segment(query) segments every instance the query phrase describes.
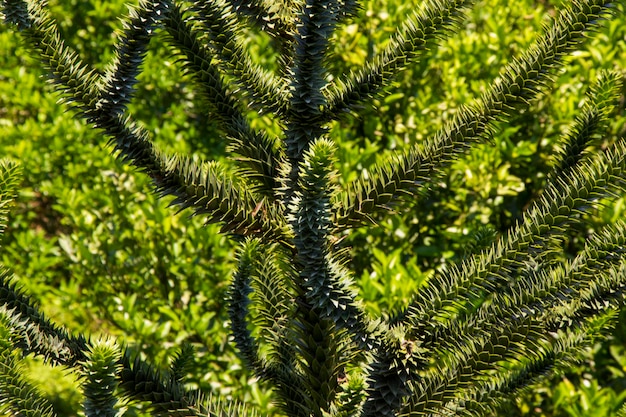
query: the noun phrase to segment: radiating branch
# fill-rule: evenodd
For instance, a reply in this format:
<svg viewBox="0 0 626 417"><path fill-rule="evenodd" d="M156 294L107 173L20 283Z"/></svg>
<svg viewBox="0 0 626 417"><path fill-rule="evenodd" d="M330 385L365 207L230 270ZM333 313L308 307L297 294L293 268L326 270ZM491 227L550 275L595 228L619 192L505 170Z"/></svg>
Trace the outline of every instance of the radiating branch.
<svg viewBox="0 0 626 417"><path fill-rule="evenodd" d="M614 148L598 156L590 163L578 166L567 183L563 182L546 190L538 202L525 214L523 223L510 232L506 240L495 245L488 251L472 258L435 277L428 287L418 294L411 304L407 317L414 327L415 334L428 333L445 323L451 317L458 316L458 320L468 317L482 304L486 302L486 296L504 290L518 279L523 279L524 275L518 275L518 270L526 260L531 258L536 251L545 249L543 242L555 234L561 234L565 226L576 219L572 216L583 213L597 199L622 193L626 188L626 140L621 140Z"/></svg>
<svg viewBox="0 0 626 417"><path fill-rule="evenodd" d="M348 187L348 191L338 198L340 205L337 215L337 223L343 227L350 227L368 222L374 212L388 210L391 204L404 195L410 195L423 188L425 183L432 183L442 170L474 144L483 141L493 128L496 121L505 119L520 109L528 106L530 101L537 97L546 84L550 82L555 70L564 65L562 57L576 49L587 33L600 25L601 18L613 12L610 1L590 0L586 1L576 0L564 8L545 31L530 48L506 67L492 86L475 104L461 108L452 120L423 145L417 144L406 152L393 155L389 161L369 171L369 176L358 180Z"/></svg>
<svg viewBox="0 0 626 417"><path fill-rule="evenodd" d="M430 0L409 17L380 54L357 71L351 71L347 75L338 78L324 87L323 91L328 103L324 111L324 120L328 121L336 119L362 102L369 99L376 94L402 71L417 60L428 50L429 45L440 39L463 19L465 10L475 1L460 0L450 1Z"/></svg>
<svg viewBox="0 0 626 417"><path fill-rule="evenodd" d="M87 67L80 59L61 39L55 24L39 4L34 10L30 21L20 23L27 37L40 52L44 64L51 72L52 78L69 100L73 102L85 118L99 128L104 130L121 159L132 164L148 174L153 179L160 193L177 196L176 202L185 207L193 207L197 212L209 215L208 222L222 222L224 231L236 233L259 233L264 236L275 236L284 232L283 222L274 210L270 209L258 212L255 208L259 202L243 185L233 183L225 173L203 168L190 160L164 156L155 146L144 129L136 125L130 117L118 113L124 106L124 99L118 104L108 103L112 99L106 88L101 91L99 87L101 81L96 73ZM119 66L114 65L109 78L116 79L128 73L132 80L132 69L126 69L126 64L120 62ZM125 56L141 55L140 51L124 51ZM266 221L258 218L267 214L275 219ZM263 223L271 229L264 229ZM105 81L104 86L111 84ZM219 193L212 196L211 192Z"/></svg>
<svg viewBox="0 0 626 417"><path fill-rule="evenodd" d="M279 116L287 114L289 106L289 81L279 77L252 61L249 54L245 48L241 37L246 31L240 23L233 9L226 0L219 0L203 3L195 8L197 16L193 17L200 24L208 38L209 44L221 63L223 68L231 74L235 82L248 93L251 99L250 105L263 113L273 113Z"/></svg>
<svg viewBox="0 0 626 417"><path fill-rule="evenodd" d="M273 200L276 181L278 161L283 158L275 139L264 133L252 129L234 95L229 91L232 90L225 81L218 67L211 61L212 57L209 50L201 41L202 36L183 14L178 5L173 5L168 17L165 21L167 31L171 37L174 45L180 50L181 60L183 67L197 83L197 89L205 100L215 112L208 117L214 117L219 120L226 133L231 139L230 150L240 156L240 161L248 167L240 169L244 176L252 180L251 184L268 199Z"/></svg>

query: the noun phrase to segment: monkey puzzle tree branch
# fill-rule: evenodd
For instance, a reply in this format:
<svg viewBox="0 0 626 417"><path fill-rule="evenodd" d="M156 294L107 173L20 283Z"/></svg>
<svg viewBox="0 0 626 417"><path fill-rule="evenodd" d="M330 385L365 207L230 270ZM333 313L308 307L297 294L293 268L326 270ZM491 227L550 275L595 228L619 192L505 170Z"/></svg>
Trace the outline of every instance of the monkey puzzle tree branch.
<svg viewBox="0 0 626 417"><path fill-rule="evenodd" d="M337 223L346 228L369 222L373 212L388 210L390 205L401 196L411 195L438 176L441 170L469 149L471 145L481 141L493 128L493 123L511 115L518 109L527 107L530 101L539 95L546 84L550 82L554 71L564 65L562 58L577 48L584 38L585 34L597 27L603 18L613 13L612 2L596 0L575 0L561 11L544 33L521 57L515 59L501 72L500 76L488 91L472 106L462 107L452 120L434 137L421 146L415 145L406 152L393 155L391 161L371 170L368 178L356 180L338 199L340 205L337 215Z"/></svg>
<svg viewBox="0 0 626 417"><path fill-rule="evenodd" d="M278 162L283 158L274 138L270 138L267 134L252 129L241 109L241 105L231 93L228 85L224 80L219 68L211 62L212 57L210 52L201 40L201 34L184 16L178 5L173 5L165 22L166 28L174 43L180 51L184 69L196 80L198 89L214 111L211 116L218 118L226 133L231 139L230 150L241 156L240 161L247 165L247 169L241 168L241 172L255 184L259 192L264 196L273 200Z"/></svg>
<svg viewBox="0 0 626 417"><path fill-rule="evenodd" d="M344 113L354 108L364 101L370 99L376 94L410 64L415 62L437 40L441 39L446 33L450 33L464 16L464 11L475 1L450 1L432 0L425 3L404 22L402 26L380 54L357 71L352 71L326 85L322 90L328 103L324 111L324 120L328 121L338 118Z"/></svg>
<svg viewBox="0 0 626 417"><path fill-rule="evenodd" d="M506 239L479 256L474 257L435 277L431 285L417 296L411 304L406 318L415 326L415 334L420 334L432 326L436 328L445 323L445 318L450 316L446 311L447 306L453 307L460 319L469 316L482 302L475 306L470 305L472 301L483 300L482 296L504 290L509 285L517 280L529 279L529 276L519 275L517 270L537 249L541 250L544 246L542 242L551 236L562 233L564 227L575 220L574 215L583 212L595 201L601 198L618 194L626 189L626 140L621 140L614 148L595 158L593 162L579 166L567 182L563 181L560 186L547 189L535 206L525 214L523 223L512 231Z"/></svg>

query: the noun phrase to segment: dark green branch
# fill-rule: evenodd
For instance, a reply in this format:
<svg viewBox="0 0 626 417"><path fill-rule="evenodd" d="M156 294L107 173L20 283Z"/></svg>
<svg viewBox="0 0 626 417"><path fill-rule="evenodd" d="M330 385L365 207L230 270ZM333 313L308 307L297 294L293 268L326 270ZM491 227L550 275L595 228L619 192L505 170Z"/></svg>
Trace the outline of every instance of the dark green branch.
<svg viewBox="0 0 626 417"><path fill-rule="evenodd" d="M508 396L518 394L522 391L546 380L550 377L580 363L581 359L580 354L583 350L606 338L617 319L617 311L613 310L588 320L566 333L561 332L552 345L542 351L537 352L522 359L518 365L512 369L503 369L501 373L480 380L475 386L460 395L459 403L463 403L465 408L469 413L460 415L473 415L477 411L483 410L483 415L491 415L497 412L494 407L499 405Z"/></svg>
<svg viewBox="0 0 626 417"><path fill-rule="evenodd" d="M297 179L297 166L302 159L303 154L311 143L322 136L324 130L322 116L322 108L326 105L326 100L321 91L325 83L326 70L323 64L328 47L328 42L337 20L337 13L338 3L330 0L306 0L301 12L295 42L295 51L292 69L292 85L290 109L287 125L285 142L287 155L292 166L291 180L294 184Z"/></svg>
<svg viewBox="0 0 626 417"><path fill-rule="evenodd" d="M208 36L213 50L219 58L225 69L229 71L239 86L248 92L252 100L250 105L263 113L271 112L280 116L288 113L289 103L289 86L288 81L273 74L252 61L244 47L241 38L241 34L245 33L245 29L241 26L232 8L224 1L205 2L194 9L198 15L196 19L201 23L204 33Z"/></svg>
<svg viewBox="0 0 626 417"><path fill-rule="evenodd" d="M301 2L297 0L228 0L236 13L246 16L250 19L262 30L277 39L287 42L291 41L295 32L295 27L294 23L297 12L297 7Z"/></svg>
<svg viewBox="0 0 626 417"><path fill-rule="evenodd" d="M496 121L504 119L520 109L527 107L530 101L539 95L544 85L550 81L553 73L563 65L563 57L578 47L587 32L597 27L604 16L612 12L611 2L596 0L576 0L562 11L542 36L520 57L513 60L502 72L499 78L485 95L472 106L462 107L452 120L433 138L427 141L423 146L416 144L407 152L394 156L390 162L370 170L369 179L361 179L349 186L348 191L338 198L340 205L337 215L337 223L344 228L368 222L372 213L388 209L390 204L403 195L412 194L423 187L425 183L432 183L441 171L472 145L481 141L489 134Z"/></svg>
<svg viewBox="0 0 626 417"><path fill-rule="evenodd" d="M90 366L89 354L92 350L92 344L83 337L73 337L64 330L54 325L42 315L24 294L15 286L6 270L1 270L0 275L0 313L3 317L7 327L11 328L12 338L12 347L21 349L24 354L33 353L54 364L83 369ZM143 361L138 356L132 365L129 354L125 352L121 362L121 369L116 374L120 382L120 388L126 391L127 395L132 398L153 403L154 407L163 411L178 410L189 405L183 398L189 398L189 394L184 391L181 385L173 381L167 381L155 372Z"/></svg>
<svg viewBox="0 0 626 417"><path fill-rule="evenodd" d="M110 341L100 340L92 343L87 354L87 358L84 364L82 389L85 397L83 407L86 417L117 417L117 412L116 407L118 400L115 395L118 383L116 378L119 372L119 366L121 358L120 348Z"/></svg>
<svg viewBox="0 0 626 417"><path fill-rule="evenodd" d="M112 64L108 67L100 87L100 99L96 105L97 113L105 114L108 119L124 113L131 100L143 60L149 43L160 23L166 16L170 7L170 0L160 1L142 0L137 8L131 10L129 18L124 21L124 31L115 48L115 58Z"/></svg>
<svg viewBox="0 0 626 417"><path fill-rule="evenodd" d="M39 417L54 417L55 415L52 406L43 396L25 377L26 374L21 361L13 346L10 325L7 328L2 312L0 312L0 411L16 416Z"/></svg>
<svg viewBox="0 0 626 417"><path fill-rule="evenodd" d="M12 161L4 159L0 159L0 237L4 233L8 223L8 215L18 191L22 175L22 169L18 164Z"/></svg>
<svg viewBox="0 0 626 417"><path fill-rule="evenodd" d="M619 97L622 77L619 73L603 71L588 93L588 98L576 118L566 137L562 142L551 177L566 177L568 173L580 160L589 155L588 147L594 145L600 140L603 128L607 123L611 114L615 109L615 105Z"/></svg>
<svg viewBox="0 0 626 417"><path fill-rule="evenodd" d="M626 140L621 140L614 148L599 156L591 163L579 165L567 183L562 182L547 189L532 209L528 211L524 217L524 223L513 230L506 241L492 247L488 252L470 259L431 280L430 286L422 291L411 304L407 318L415 327L415 334L423 334L431 326L439 327L444 319L451 316L447 309L452 308L460 319L469 315L481 304L485 302L485 295L499 291L515 281L518 268L522 262L532 256L535 250L545 248L543 242L552 235L562 233L564 227L574 220L573 215L581 213L597 199L618 194L626 189Z"/></svg>
<svg viewBox="0 0 626 417"><path fill-rule="evenodd" d="M381 53L359 70L353 71L324 87L323 91L328 103L324 113L324 120L328 121L339 118L344 112L348 111L377 93L410 64L414 64L418 57L428 51L428 46L448 32L463 18L464 10L475 2L473 1L452 1L432 0L425 3L419 11L410 16Z"/></svg>
<svg viewBox="0 0 626 417"><path fill-rule="evenodd" d="M515 316L512 310L525 307L530 311L545 311L557 306L563 306L569 302L577 303L585 298L583 292L588 290L595 282L604 280L602 277L612 273L622 262L626 261L626 252L623 247L626 243L626 224L620 222L605 228L587 242L584 249L572 260L560 265L536 271L530 265L524 270L520 271L519 277L488 297L489 301L481 305L474 317L483 328L488 329L491 322ZM574 313L576 309L559 309L547 319L558 326L564 323L571 326L572 320L570 313ZM605 282L603 288L613 288ZM614 298L609 295L607 299Z"/></svg>
<svg viewBox="0 0 626 417"><path fill-rule="evenodd" d="M328 294L321 290L329 285L328 266L328 238L332 225L330 221L330 203L332 159L334 150L332 142L325 140L318 140L311 145L299 167L300 174L299 189L295 194L290 209L289 221L294 232L294 243L296 251L295 288L301 304L297 310L296 337L295 341L306 376L307 405L312 415L321 417L325 412L329 412L338 390L337 377L341 369L340 358L342 354L339 345L341 338L333 320L326 317L328 313L335 315L338 309L328 307ZM319 306L324 306L324 310L320 310Z"/></svg>
<svg viewBox="0 0 626 417"><path fill-rule="evenodd" d="M413 341L407 338L406 329L402 326L397 326L393 330L381 336L378 349L374 351L374 356L370 363L367 381L368 385L365 402L360 417L374 417L378 416L395 417L398 411L411 393L411 384L420 379L418 372L426 366L424 351Z"/></svg>
<svg viewBox="0 0 626 417"><path fill-rule="evenodd" d="M246 191L241 184L234 184L224 173L216 171L210 167L205 170L190 160L163 156L149 138L147 132L134 124L130 118L117 113L122 107L115 107L105 99L100 101L98 87L100 83L97 74L88 68L62 41L52 19L38 6L31 22L21 23L27 37L40 52L45 65L50 70L54 81L82 113L84 117L111 137L110 141L123 160L129 162L148 174L153 179L160 193L177 196L176 202L185 207L193 207L197 213L208 214L208 222L222 222L224 231L236 233L258 233L264 236L275 236L284 232L283 222L275 211L269 209L258 213L254 210L258 203L250 192ZM132 69L126 69L126 64L121 63L118 72L132 74ZM110 78L114 79L123 76L112 69ZM274 219L261 220L256 216L271 215ZM133 56L141 51L126 51L124 55ZM126 92L122 100L130 93Z"/></svg>
<svg viewBox="0 0 626 417"><path fill-rule="evenodd" d="M481 398L487 406L491 392L485 389L495 384L504 393L512 393L550 374L555 370L570 366L577 361L576 353L606 334L607 318L615 318L614 314L605 314L582 323L557 336L549 336L545 329L533 319L529 317L503 325L496 325L483 336L472 334L458 334L453 347L449 352L435 352L439 365L411 386L413 396L399 415L403 416L424 413L441 413L445 415L453 410L459 413L477 397ZM497 400L497 394L490 399ZM502 366L503 361L510 365Z"/></svg>
<svg viewBox="0 0 626 417"><path fill-rule="evenodd" d="M253 370L258 374L263 374L265 366L258 355L259 349L256 342L248 328L250 311L248 307L250 303L249 295L252 291L250 284L253 271L256 266L257 261L256 257L259 256L259 247L260 241L256 240L247 240L240 249L238 257L238 265L229 289L229 316L231 323L231 329L235 344L248 367Z"/></svg>
<svg viewBox="0 0 626 417"><path fill-rule="evenodd" d="M272 284L278 277L270 275L279 271L273 270L273 263L269 260L260 240L256 239L247 239L240 249L238 266L229 290L229 313L234 341L248 367L261 379L271 381L274 385L276 393L281 400L282 405L289 415L305 415L304 403L307 395L304 381L300 371L296 369L292 333L286 326L283 309L287 307L282 305L288 301L279 295L275 305L267 305L268 297L272 299L278 290ZM249 297L253 290L252 283L258 286L252 299L261 305L254 306L261 314L263 323L261 335L270 346L260 345L261 340L254 337L248 326L252 322ZM269 353L261 356L259 352L261 348ZM270 271L262 271L269 267Z"/></svg>
<svg viewBox="0 0 626 417"><path fill-rule="evenodd" d="M166 378L156 371L138 356L132 357L128 351L124 351L119 367L118 379L120 388L126 396L134 400L148 402L154 411L161 415L170 415L181 411L186 415L190 416L199 415L195 412L196 402L193 395L184 389L183 385L170 378Z"/></svg>
<svg viewBox="0 0 626 417"><path fill-rule="evenodd" d="M182 53L181 59L184 64L184 68L197 82L197 87L206 101L216 111L212 116L218 118L227 133L232 139L230 150L241 156L239 160L245 164L249 169L240 169L246 177L251 179L261 193L272 200L276 186L277 166L282 157L275 139L271 138L266 134L256 131L251 128L236 99L230 92L219 70L211 61L211 56L207 48L202 45L200 33L192 26L184 16L178 5L174 5L165 24L174 44Z"/></svg>
<svg viewBox="0 0 626 417"><path fill-rule="evenodd" d="M0 311L6 318L6 323L12 328L15 335L15 346L25 352L40 355L46 360L56 364L71 366L85 359L85 353L89 344L83 336L75 337L71 336L64 330L56 326L51 322L38 310L37 305L30 300L15 283L10 272L2 266L0 270Z"/></svg>
<svg viewBox="0 0 626 417"><path fill-rule="evenodd" d="M327 140L317 140L304 155L304 159L300 166L300 174L299 189L292 203L290 220L294 233L294 242L297 253L296 259L299 271L298 285L302 287L307 303L325 318L330 318L338 328L347 330L358 345L365 349L371 348L379 342L372 337L373 327L362 307L356 300L356 293L353 289L349 272L338 262L329 238L333 227L331 220L331 197L334 187L333 183L334 144Z"/></svg>

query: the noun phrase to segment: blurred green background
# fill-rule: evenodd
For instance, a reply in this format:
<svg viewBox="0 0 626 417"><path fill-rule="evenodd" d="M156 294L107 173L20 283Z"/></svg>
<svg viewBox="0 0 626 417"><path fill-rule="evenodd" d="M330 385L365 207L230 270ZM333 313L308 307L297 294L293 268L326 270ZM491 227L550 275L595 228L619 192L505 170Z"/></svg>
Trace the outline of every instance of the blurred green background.
<svg viewBox="0 0 626 417"><path fill-rule="evenodd" d="M233 243L217 233L218 228L168 206L168 200L157 198L148 179L112 157L106 138L67 112L32 54L9 26L0 25L0 148L2 156L21 161L24 173L23 186L2 245L1 262L11 267L28 293L38 300L47 316L74 331L96 335L113 335L162 367L185 341L197 349L188 383L209 393L250 402L265 410L271 410L269 391L244 370L229 339L225 293L233 266ZM477 147L447 170L434 190L416 205L402 204L397 213L380 219L380 227L356 230L344 239L354 256L352 264L361 296L370 312L378 314L399 309L437 268L465 257L476 233L499 234L521 219L522 211L539 195L560 137L568 128L600 68L626 69L626 19L623 14L608 23L566 62L566 68L555 76L555 90L500 128L490 143ZM348 116L331 126L331 136L337 141L340 179L346 183L365 173L386 151L405 148L430 136L462 106L483 92L504 64L531 43L560 2L520 0L516 2L480 0L457 31L432 47L426 58L400 74L385 93L354 116ZM163 35L153 38L130 112L153 133L156 142L167 151L192 154L197 158L227 160L226 145L196 93L190 78L183 74ZM508 416L611 416L626 399L626 321L621 320L609 340L589 350L580 367L525 392L505 407ZM50 0L50 6L68 43L89 63L102 71L111 60L120 16L128 11L124 0ZM420 1L366 1L357 19L340 27L335 36L329 77L359 66L379 51L405 16L418 6ZM75 381L62 370L51 370L32 360L32 374L52 400L59 415L74 416L80 400ZM626 199L620 199L592 212L591 222L571 232L565 246L572 255L585 237L600 225L624 216ZM257 61L272 69L271 40L249 32L249 50ZM605 141L626 134L624 94ZM278 131L271 117L251 117L253 126Z"/></svg>

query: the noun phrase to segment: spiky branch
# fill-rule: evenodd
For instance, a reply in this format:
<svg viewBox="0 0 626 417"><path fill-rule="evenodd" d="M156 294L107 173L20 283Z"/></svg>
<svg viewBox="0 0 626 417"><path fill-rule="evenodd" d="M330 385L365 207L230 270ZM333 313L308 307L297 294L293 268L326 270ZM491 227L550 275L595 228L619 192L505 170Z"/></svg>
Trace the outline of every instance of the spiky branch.
<svg viewBox="0 0 626 417"><path fill-rule="evenodd" d="M514 111L527 107L545 88L557 68L563 65L562 57L576 48L587 33L597 27L602 18L613 13L612 2L604 1L587 2L576 0L564 8L532 46L519 57L514 59L501 73L499 78L483 96L471 106L462 107L452 120L424 144L416 144L404 153L391 155L390 161L371 170L367 179L361 179L350 185L340 198L341 206L338 211L337 222L345 227L361 224L370 221L372 212L388 209L391 204L401 196L411 195L417 191L425 188L447 166L461 154L493 133L494 122L512 115Z"/></svg>
<svg viewBox="0 0 626 417"><path fill-rule="evenodd" d="M159 193L174 196L173 203L218 224L241 244L229 293L229 318L234 341L249 369L273 387L278 408L289 416L361 415L365 416L488 414L503 398L576 361L578 351L604 335L624 297L626 269L624 249L626 228L622 222L601 230L572 261L559 260L560 243L570 225L580 222L599 201L626 192L626 139L617 139L602 152L586 152L587 146L601 136L619 86L618 75L604 72L564 142L546 189L515 227L484 251L436 273L403 313L389 321L369 316L359 302L346 250L337 244L340 232L373 220L401 198L426 190L457 157L495 132L495 126L547 92L553 76L568 55L611 13L612 2L596 0L574 0L563 8L528 50L506 66L484 95L461 110L435 136L403 153L392 153L365 176L341 190L335 174L335 145L329 134L330 123L383 91L394 75L421 58L429 47L456 27L473 1L430 0L406 20L380 55L356 70L332 80L326 70L334 29L359 13L358 1L313 0L180 2L175 0L142 1L127 17L115 48L115 57L101 77L67 46L41 1L3 0L4 20L17 26L39 56L64 99L88 122L104 132L118 156L151 176ZM186 347L173 362L170 372L160 372L132 353L106 341L95 342L72 335L50 322L16 285L8 269L0 269L0 361L0 388L19 398L10 405L48 412L44 403L27 403L16 390L26 387L9 346L44 357L51 363L76 368L83 376L85 414L115 415L118 390L124 399L147 401L155 413L173 415L250 415L248 408L203 397L184 389L185 357L194 353ZM200 163L192 158L166 155L157 148L147 130L133 120L128 111L150 41L157 32L166 32L174 54L208 105L207 117L216 118L237 164L232 171L219 162ZM271 73L248 56L242 37L251 23L274 38L284 69ZM17 188L13 166L0 165L0 232L4 231L9 201ZM284 131L279 138L252 128L248 110L273 113ZM365 381L356 393L345 385L348 369L358 369Z"/></svg>

